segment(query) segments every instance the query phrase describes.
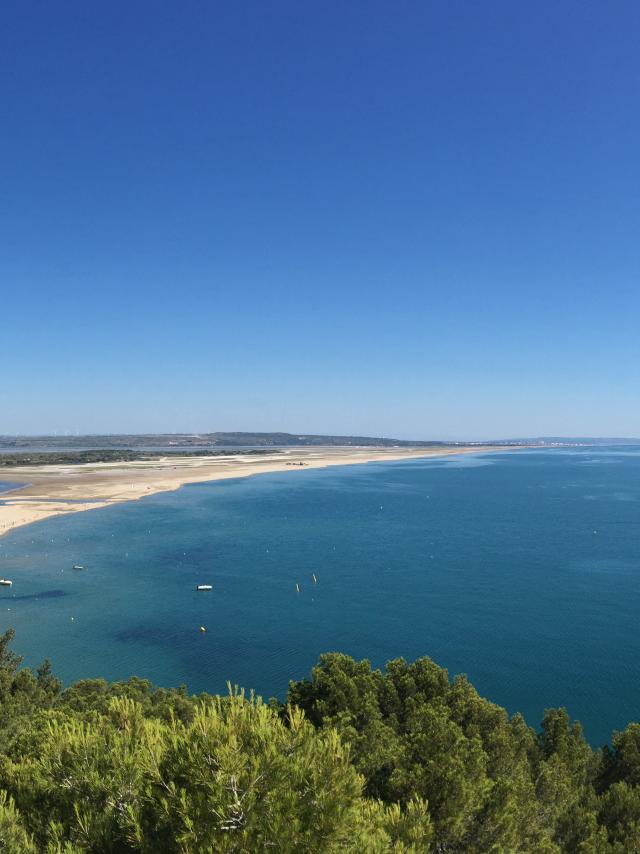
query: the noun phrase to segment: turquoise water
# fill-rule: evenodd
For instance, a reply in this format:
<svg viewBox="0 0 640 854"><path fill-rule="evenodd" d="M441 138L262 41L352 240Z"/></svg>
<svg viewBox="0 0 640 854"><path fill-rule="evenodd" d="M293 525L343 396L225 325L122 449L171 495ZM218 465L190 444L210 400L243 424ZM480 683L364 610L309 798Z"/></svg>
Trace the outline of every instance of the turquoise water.
<svg viewBox="0 0 640 854"><path fill-rule="evenodd" d="M593 744L607 741L612 730L640 717L640 448L613 448L514 452L288 472L192 486L127 504L41 522L0 539L0 573L14 580L12 591L0 591L0 631L12 625L17 631L15 647L31 665L48 655L64 681L93 676L123 678L134 673L165 685L187 684L191 690L224 691L228 679L266 695L285 695L288 679L306 676L321 651L339 650L383 664L390 657L429 655L452 672L466 672L482 694L538 724L546 706L564 705L582 721ZM196 593L198 582L214 584L212 593ZM82 573L70 569L76 561L88 567Z"/></svg>

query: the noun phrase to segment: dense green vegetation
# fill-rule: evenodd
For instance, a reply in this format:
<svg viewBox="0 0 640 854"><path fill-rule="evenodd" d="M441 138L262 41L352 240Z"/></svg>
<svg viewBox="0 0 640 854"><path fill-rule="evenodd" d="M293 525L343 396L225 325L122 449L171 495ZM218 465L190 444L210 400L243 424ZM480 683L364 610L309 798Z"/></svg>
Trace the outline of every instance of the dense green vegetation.
<svg viewBox="0 0 640 854"><path fill-rule="evenodd" d="M165 452L141 451L126 449L103 449L99 450L73 450L42 452L0 453L0 467L13 467L56 464L67 465L108 462L151 461L168 458L169 454ZM232 452L213 448L209 450L190 450L186 448L181 450L179 456L186 457L222 456L231 453L235 455L258 455L269 453L264 449L234 449Z"/></svg>
<svg viewBox="0 0 640 854"><path fill-rule="evenodd" d="M415 662L390 661L384 673L338 653L323 655L309 680L291 683L287 704L265 703L236 691L225 697L189 696L184 689L157 689L137 677L118 684L86 679L63 690L46 662L33 674L11 650L12 631L0 637L0 851L10 854L100 852L317 852L451 852L613 854L640 852L640 725L632 724L622 733L614 734L612 747L594 752L563 709L548 710L537 734L520 718L483 699L463 676L450 681L447 672L425 657Z"/></svg>

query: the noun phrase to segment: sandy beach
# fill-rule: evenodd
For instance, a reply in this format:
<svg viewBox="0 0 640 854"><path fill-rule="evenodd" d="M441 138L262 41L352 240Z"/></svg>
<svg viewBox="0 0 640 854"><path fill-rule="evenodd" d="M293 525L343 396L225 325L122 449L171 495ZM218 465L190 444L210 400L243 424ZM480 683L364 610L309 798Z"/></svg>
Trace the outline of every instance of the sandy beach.
<svg viewBox="0 0 640 854"><path fill-rule="evenodd" d="M261 473L288 471L293 477L297 471L332 466L503 450L495 446L460 446L453 448L367 448L345 447L289 449L259 456L237 455L206 457L169 456L149 461L69 465L29 466L1 469L0 480L5 483L16 483L16 490L0 493L0 536L20 527L49 517L95 509L122 502L136 500L155 493L175 490L184 484L250 476Z"/></svg>

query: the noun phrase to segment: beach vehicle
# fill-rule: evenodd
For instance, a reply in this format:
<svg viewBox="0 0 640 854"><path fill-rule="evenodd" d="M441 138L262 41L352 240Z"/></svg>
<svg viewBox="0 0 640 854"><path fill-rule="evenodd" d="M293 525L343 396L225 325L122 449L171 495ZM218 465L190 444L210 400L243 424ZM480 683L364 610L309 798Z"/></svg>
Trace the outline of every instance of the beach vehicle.
<svg viewBox="0 0 640 854"><path fill-rule="evenodd" d="M213 590L212 585L208 584L201 584L196 586L198 591L202 591Z"/></svg>
<svg viewBox="0 0 640 854"><path fill-rule="evenodd" d="M12 586L12 580L2 578L1 580L0 578L0 585L10 587Z"/></svg>
<svg viewBox="0 0 640 854"><path fill-rule="evenodd" d="M75 570L83 570L86 568L82 565L75 564L72 568Z"/></svg>

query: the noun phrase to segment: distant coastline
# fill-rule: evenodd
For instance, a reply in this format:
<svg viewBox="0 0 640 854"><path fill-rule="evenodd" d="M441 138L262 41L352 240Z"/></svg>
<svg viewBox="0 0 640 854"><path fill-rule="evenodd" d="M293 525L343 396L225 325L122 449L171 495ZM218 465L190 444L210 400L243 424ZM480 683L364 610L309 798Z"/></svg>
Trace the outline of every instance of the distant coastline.
<svg viewBox="0 0 640 854"><path fill-rule="evenodd" d="M251 476L257 474L312 469L356 464L510 450L536 445L475 445L403 447L293 447L274 453L255 455L234 454L210 456L185 456L176 454L139 460L67 465L56 464L2 468L2 482L6 484L16 483L14 488L0 494L0 537L18 528L50 517L100 508L119 503L137 500L147 495L176 490L185 484Z"/></svg>
<svg viewBox="0 0 640 854"><path fill-rule="evenodd" d="M548 441L559 441L543 439L457 440L410 440L379 436L356 436L321 434L296 434L281 432L219 432L193 434L181 433L135 434L38 435L0 435L0 464L4 455L71 453L75 452L87 454L91 452L132 454L139 453L189 453L210 454L247 452L251 453L296 448L370 448L439 449L465 447L544 444Z"/></svg>

